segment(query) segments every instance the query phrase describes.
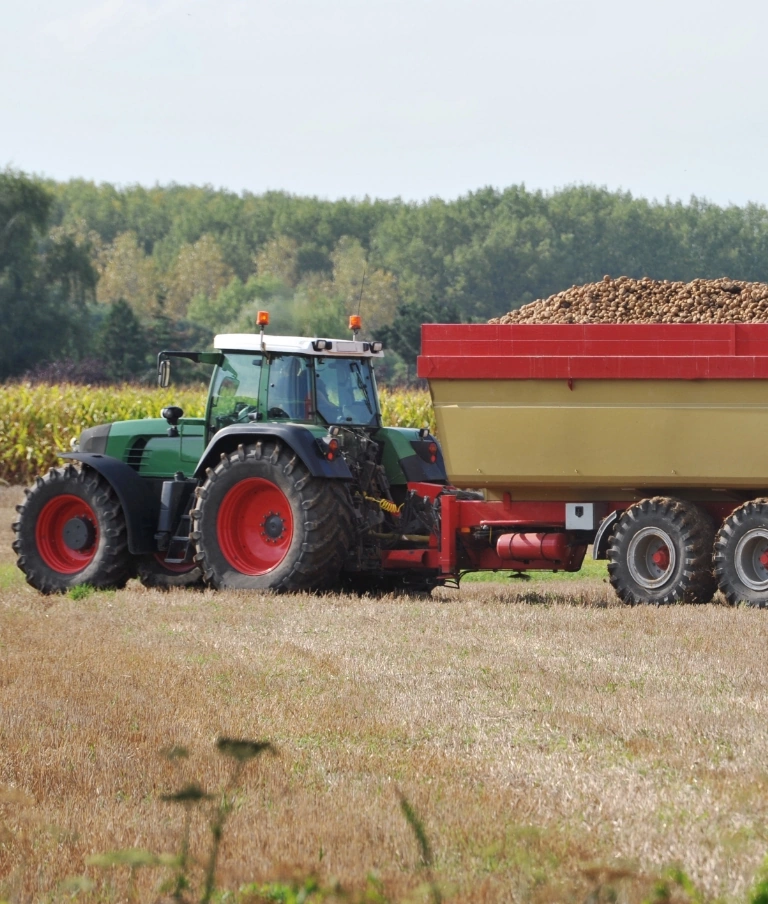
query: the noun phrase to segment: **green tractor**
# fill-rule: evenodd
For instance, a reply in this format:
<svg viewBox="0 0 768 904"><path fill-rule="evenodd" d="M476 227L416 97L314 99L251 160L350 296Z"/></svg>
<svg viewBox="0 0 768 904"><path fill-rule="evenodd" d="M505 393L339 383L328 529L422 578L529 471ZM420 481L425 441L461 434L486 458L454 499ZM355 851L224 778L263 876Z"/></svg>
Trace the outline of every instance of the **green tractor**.
<svg viewBox="0 0 768 904"><path fill-rule="evenodd" d="M13 548L28 582L43 593L61 592L79 584L115 589L136 575L147 586L173 587L205 583L217 588L292 591L347 589L355 591L429 590L442 580L435 562L440 495L447 482L441 449L427 430L383 427L373 365L382 356L381 343L349 339L332 339L271 336L263 331L269 317L260 314L261 333L218 335L212 352L163 351L158 357L159 385L169 386L171 359L182 358L213 366L205 418L187 418L179 407L164 408L161 418L117 422L84 430L74 451L60 455L67 463L35 481L18 510Z"/></svg>

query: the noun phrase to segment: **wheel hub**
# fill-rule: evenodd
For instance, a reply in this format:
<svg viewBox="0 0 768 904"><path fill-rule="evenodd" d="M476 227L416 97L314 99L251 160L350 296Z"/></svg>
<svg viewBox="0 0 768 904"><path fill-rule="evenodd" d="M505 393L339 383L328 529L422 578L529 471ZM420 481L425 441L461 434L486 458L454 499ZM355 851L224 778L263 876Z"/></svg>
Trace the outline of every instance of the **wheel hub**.
<svg viewBox="0 0 768 904"><path fill-rule="evenodd" d="M277 543L283 537L285 530L285 522L281 516L277 513L270 511L263 519L261 523L261 533L267 542Z"/></svg>
<svg viewBox="0 0 768 904"><path fill-rule="evenodd" d="M70 518L65 524L62 531L62 539L67 548L76 552L91 548L94 544L96 533L93 522L87 518L82 516Z"/></svg>
<svg viewBox="0 0 768 904"><path fill-rule="evenodd" d="M74 574L84 569L95 557L99 541L98 519L92 506L83 499L72 494L64 493L53 497L42 506L35 528L35 540L41 559L47 567L61 575Z"/></svg>
<svg viewBox="0 0 768 904"><path fill-rule="evenodd" d="M628 546L627 561L630 573L634 581L642 588L648 590L656 589L664 585L674 572L676 561L675 547L669 534L659 527L646 527L637 532L632 538Z"/></svg>
<svg viewBox="0 0 768 904"><path fill-rule="evenodd" d="M737 545L734 555L734 564L738 576L745 586L755 592L761 593L768 590L768 528L756 528L745 533Z"/></svg>
<svg viewBox="0 0 768 904"><path fill-rule="evenodd" d="M226 493L217 513L216 532L221 551L228 563L243 575L265 575L280 565L289 553L294 535L294 524L290 502L281 489L272 481L259 477L247 477L240 480Z"/></svg>

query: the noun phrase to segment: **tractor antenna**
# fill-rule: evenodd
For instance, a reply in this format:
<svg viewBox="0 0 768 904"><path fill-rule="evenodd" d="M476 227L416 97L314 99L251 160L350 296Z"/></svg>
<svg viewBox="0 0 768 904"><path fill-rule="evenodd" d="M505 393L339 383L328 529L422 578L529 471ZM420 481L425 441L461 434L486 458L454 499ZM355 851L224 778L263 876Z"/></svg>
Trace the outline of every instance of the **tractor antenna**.
<svg viewBox="0 0 768 904"><path fill-rule="evenodd" d="M360 313L362 300L365 281L367 268L367 264L364 268L361 284L361 287L358 302L358 308L357 313L359 318Z"/></svg>

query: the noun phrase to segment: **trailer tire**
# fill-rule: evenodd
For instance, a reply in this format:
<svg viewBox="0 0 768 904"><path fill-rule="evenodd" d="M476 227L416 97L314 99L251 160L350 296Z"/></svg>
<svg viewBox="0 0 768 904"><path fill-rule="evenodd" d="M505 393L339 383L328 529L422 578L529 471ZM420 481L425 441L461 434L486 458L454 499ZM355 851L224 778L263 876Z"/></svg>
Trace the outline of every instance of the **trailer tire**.
<svg viewBox="0 0 768 904"><path fill-rule="evenodd" d="M200 565L205 581L217 588L287 591L326 590L335 584L352 539L351 519L337 481L312 476L296 454L279 441L259 441L222 456L216 469L208 469L206 482L196 490L196 501L191 513L193 529L191 535L197 550L195 561Z"/></svg>
<svg viewBox="0 0 768 904"><path fill-rule="evenodd" d="M654 497L643 500L628 508L617 522L609 542L607 554L610 582L621 600L630 605L645 603L664 605L679 603L708 603L718 587L712 571L712 553L715 528L708 514L693 503L670 497Z"/></svg>
<svg viewBox="0 0 768 904"><path fill-rule="evenodd" d="M750 606L760 608L768 607L768 498L759 498L748 502L733 511L720 527L714 544L714 567L720 590L732 606L743 602Z"/></svg>
<svg viewBox="0 0 768 904"><path fill-rule="evenodd" d="M89 467L77 468L70 466L52 469L42 478L38 477L32 487L25 490L26 500L16 508L20 516L13 526L16 537L12 545L17 555L17 565L24 573L29 584L44 594L64 592L75 586L87 584L99 589L122 588L135 572L135 560L128 550L126 519L116 493L106 479Z"/></svg>
<svg viewBox="0 0 768 904"><path fill-rule="evenodd" d="M160 555L151 553L140 556L137 563L137 576L142 585L148 588L168 589L199 586L203 585L202 571L196 562L186 563L182 566L167 566Z"/></svg>

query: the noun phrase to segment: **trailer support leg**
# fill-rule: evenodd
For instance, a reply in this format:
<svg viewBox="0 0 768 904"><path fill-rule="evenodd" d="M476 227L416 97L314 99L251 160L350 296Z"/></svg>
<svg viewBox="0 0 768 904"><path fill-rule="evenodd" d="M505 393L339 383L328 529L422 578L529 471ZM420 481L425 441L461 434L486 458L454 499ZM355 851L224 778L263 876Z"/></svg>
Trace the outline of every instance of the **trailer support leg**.
<svg viewBox="0 0 768 904"><path fill-rule="evenodd" d="M459 518L459 512L458 507L459 501L455 495L443 495L440 500L441 510L440 557L439 555L440 569L443 574L455 574L457 570L457 534Z"/></svg>

